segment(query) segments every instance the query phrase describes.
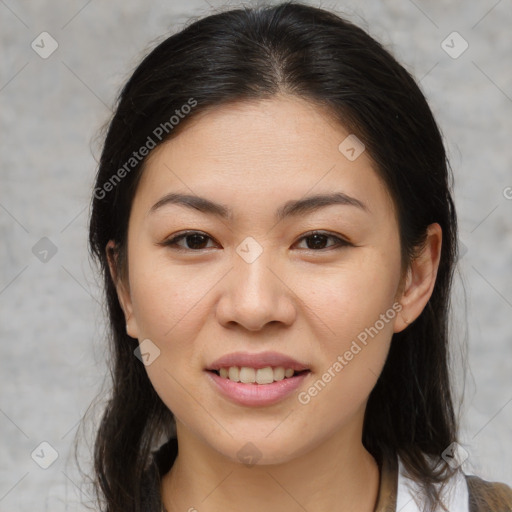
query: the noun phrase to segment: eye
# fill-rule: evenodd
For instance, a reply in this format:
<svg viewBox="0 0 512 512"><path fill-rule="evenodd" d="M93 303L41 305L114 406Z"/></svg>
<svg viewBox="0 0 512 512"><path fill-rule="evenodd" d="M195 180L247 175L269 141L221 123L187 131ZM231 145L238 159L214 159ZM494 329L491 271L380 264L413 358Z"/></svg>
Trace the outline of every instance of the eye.
<svg viewBox="0 0 512 512"><path fill-rule="evenodd" d="M211 247L207 247L208 241L213 241L212 237L200 231L188 231L179 234L159 244L185 251L200 251ZM352 246L353 244L337 236L327 233L318 231L314 231L302 236L298 241L307 241L305 249L317 252L326 249L326 241L330 239L336 242L332 245L327 247L327 249L332 248L348 246ZM179 243L185 241L185 246Z"/></svg>
<svg viewBox="0 0 512 512"><path fill-rule="evenodd" d="M306 234L299 239L299 241L306 241L307 250L319 251L325 249L326 241L329 239L333 240L337 243L326 248L338 248L346 246L351 246L351 243L337 236L327 233L318 231L314 231Z"/></svg>
<svg viewBox="0 0 512 512"><path fill-rule="evenodd" d="M188 250L197 251L206 248L205 245L208 240L214 240L209 236L202 232L198 231L187 231L176 236L170 239L163 242L162 245L167 246L175 247L179 250ZM179 242L182 241L183 239L188 247L183 247L183 245L179 245Z"/></svg>

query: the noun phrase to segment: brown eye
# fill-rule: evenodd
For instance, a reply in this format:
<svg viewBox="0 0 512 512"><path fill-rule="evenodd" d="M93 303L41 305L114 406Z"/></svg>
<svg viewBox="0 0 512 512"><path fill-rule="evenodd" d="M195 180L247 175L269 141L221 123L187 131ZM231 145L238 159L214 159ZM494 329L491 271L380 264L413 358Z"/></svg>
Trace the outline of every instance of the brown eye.
<svg viewBox="0 0 512 512"><path fill-rule="evenodd" d="M181 251L194 251L198 252L204 249L212 248L214 246L207 246L208 242L214 240L210 236L202 232L196 231L190 231L179 234L161 244ZM351 246L351 243L337 236L328 233L320 232L312 232L301 237L298 241L306 241L306 245L305 249L317 252L329 249L341 248L347 246ZM329 245L329 240L334 242Z"/></svg>
<svg viewBox="0 0 512 512"><path fill-rule="evenodd" d="M351 245L350 243L343 239L337 236L332 235L327 233L319 232L314 232L304 235L300 240L306 240L306 249L316 251L328 249L334 247L341 247ZM326 247L329 239L336 241L334 244Z"/></svg>
<svg viewBox="0 0 512 512"><path fill-rule="evenodd" d="M168 246L175 247L179 250L187 250L198 251L209 247L205 246L209 240L212 240L212 238L205 234L201 232L195 231L190 231L178 235L164 242L163 245ZM183 239L185 242L185 246L179 244Z"/></svg>

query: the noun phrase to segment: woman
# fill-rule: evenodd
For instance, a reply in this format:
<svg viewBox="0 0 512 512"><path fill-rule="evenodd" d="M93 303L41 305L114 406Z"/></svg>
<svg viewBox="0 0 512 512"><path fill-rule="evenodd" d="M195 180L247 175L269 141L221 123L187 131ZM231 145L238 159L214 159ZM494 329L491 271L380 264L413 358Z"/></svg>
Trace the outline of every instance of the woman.
<svg viewBox="0 0 512 512"><path fill-rule="evenodd" d="M292 2L275 6L230 11L200 19L161 43L144 59L123 88L105 140L95 185L90 226L90 247L103 272L111 330L113 391L96 438L95 465L99 495L105 511L241 510L438 511L512 510L512 489L461 473L464 450L459 444L448 370L448 315L451 280L457 256L457 222L450 190L450 174L440 133L422 93L406 70L363 30L327 11Z"/></svg>

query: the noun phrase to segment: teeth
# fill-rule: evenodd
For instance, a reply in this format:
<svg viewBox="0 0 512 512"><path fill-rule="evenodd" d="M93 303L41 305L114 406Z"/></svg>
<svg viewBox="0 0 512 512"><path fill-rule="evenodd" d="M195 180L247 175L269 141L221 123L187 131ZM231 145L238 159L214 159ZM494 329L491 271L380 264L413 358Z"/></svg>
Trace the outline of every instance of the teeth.
<svg viewBox="0 0 512 512"><path fill-rule="evenodd" d="M284 368L282 367L278 367L273 369L273 377L275 381L283 380L286 374L286 372ZM292 376L293 374L293 369L291 372Z"/></svg>
<svg viewBox="0 0 512 512"><path fill-rule="evenodd" d="M229 379L234 381L237 382L239 381L239 368L237 367L230 367L228 373L228 375Z"/></svg>
<svg viewBox="0 0 512 512"><path fill-rule="evenodd" d="M266 384L292 377L294 374L294 369L286 369L283 367L275 367L277 368L268 367L257 369L246 367L239 367L234 366L227 368L221 368L219 371L220 376L236 382L249 383Z"/></svg>
<svg viewBox="0 0 512 512"><path fill-rule="evenodd" d="M258 369L255 374L255 379L256 383L261 384L268 384L273 382L274 380L274 372L272 368L270 367L264 367L266 368Z"/></svg>
<svg viewBox="0 0 512 512"><path fill-rule="evenodd" d="M243 383L254 383L255 381L256 373L255 369L246 367L241 367L240 369L239 376L239 380Z"/></svg>

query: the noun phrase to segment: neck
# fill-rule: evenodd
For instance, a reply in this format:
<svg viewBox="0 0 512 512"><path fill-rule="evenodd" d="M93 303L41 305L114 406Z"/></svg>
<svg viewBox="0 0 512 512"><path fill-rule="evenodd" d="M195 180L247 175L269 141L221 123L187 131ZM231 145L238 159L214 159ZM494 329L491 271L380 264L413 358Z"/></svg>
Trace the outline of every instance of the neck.
<svg viewBox="0 0 512 512"><path fill-rule="evenodd" d="M361 512L374 512L379 488L379 469L375 460L358 440L344 432L336 434L304 454L284 463L248 466L231 460L204 443L189 430L177 423L179 453L172 468L162 479L162 495L164 504L168 512L187 511L205 512L239 510L247 512L279 512L283 510L302 512L326 512L334 510L341 512L357 510Z"/></svg>

